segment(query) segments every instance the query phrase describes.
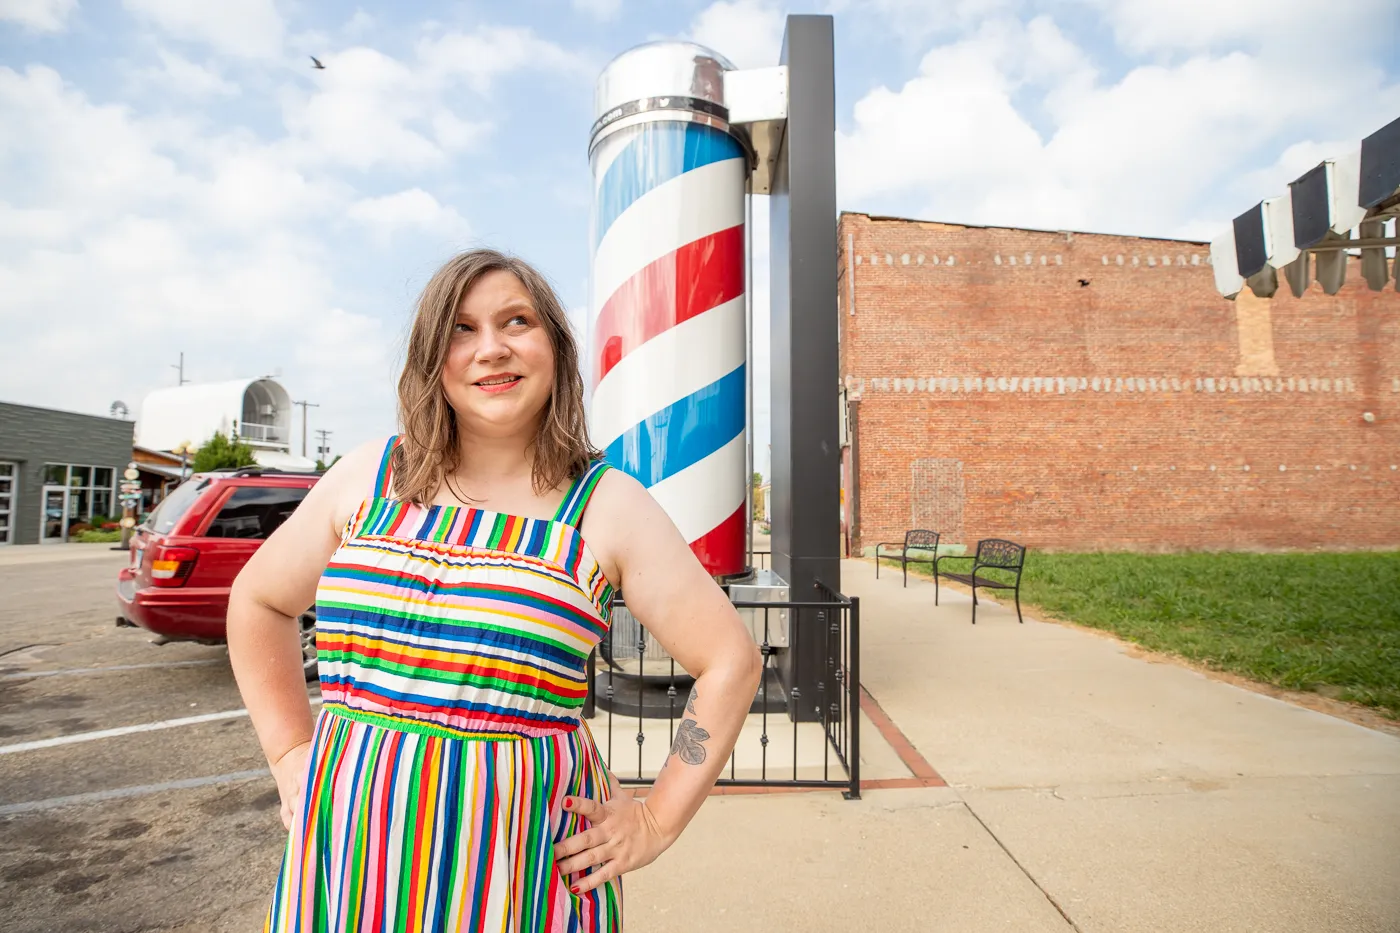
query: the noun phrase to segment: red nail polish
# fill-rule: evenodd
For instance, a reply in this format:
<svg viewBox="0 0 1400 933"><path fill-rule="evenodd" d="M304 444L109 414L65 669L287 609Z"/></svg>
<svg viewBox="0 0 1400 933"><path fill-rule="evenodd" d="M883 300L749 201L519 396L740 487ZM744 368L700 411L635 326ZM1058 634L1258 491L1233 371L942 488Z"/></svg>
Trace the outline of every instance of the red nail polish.
<svg viewBox="0 0 1400 933"><path fill-rule="evenodd" d="M577 885L570 888L572 893L576 895L580 893L580 889Z"/></svg>
<svg viewBox="0 0 1400 933"><path fill-rule="evenodd" d="M571 809L571 802L567 797L563 802L563 807L566 809Z"/></svg>

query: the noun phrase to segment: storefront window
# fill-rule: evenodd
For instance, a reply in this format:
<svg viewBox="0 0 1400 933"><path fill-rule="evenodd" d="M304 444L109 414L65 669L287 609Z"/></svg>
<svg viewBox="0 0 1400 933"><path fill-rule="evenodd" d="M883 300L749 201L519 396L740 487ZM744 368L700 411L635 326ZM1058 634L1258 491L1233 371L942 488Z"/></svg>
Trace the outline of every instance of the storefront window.
<svg viewBox="0 0 1400 933"><path fill-rule="evenodd" d="M90 489L74 489L70 491L69 502L69 516L70 522L84 521L91 516L90 505Z"/></svg>
<svg viewBox="0 0 1400 933"><path fill-rule="evenodd" d="M66 524L86 523L95 518L105 519L112 514L114 468L85 465L45 464L43 473L45 486L68 486L66 517ZM55 489L51 494L52 500L46 500L47 527L46 536L60 540L64 538L64 493Z"/></svg>

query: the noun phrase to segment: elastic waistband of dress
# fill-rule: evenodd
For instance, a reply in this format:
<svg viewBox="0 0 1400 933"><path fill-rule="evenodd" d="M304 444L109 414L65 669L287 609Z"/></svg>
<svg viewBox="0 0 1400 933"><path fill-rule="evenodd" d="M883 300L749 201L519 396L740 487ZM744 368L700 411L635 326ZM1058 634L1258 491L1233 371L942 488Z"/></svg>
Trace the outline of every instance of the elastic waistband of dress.
<svg viewBox="0 0 1400 933"><path fill-rule="evenodd" d="M578 730L581 722L577 720L535 729L510 730L494 726L479 728L459 728L399 715L353 708L342 703L329 701L322 704L323 712L342 718L372 725L389 730L453 740L503 742L526 741L570 734Z"/></svg>

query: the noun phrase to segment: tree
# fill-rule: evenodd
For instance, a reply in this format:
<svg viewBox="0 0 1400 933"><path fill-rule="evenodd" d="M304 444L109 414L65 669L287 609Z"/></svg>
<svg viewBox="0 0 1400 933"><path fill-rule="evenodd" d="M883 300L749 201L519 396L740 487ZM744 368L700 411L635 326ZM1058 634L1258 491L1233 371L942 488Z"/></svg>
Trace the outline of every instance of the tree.
<svg viewBox="0 0 1400 933"><path fill-rule="evenodd" d="M763 477L761 472L754 471L752 478L752 485L755 489L761 487L763 483Z"/></svg>
<svg viewBox="0 0 1400 933"><path fill-rule="evenodd" d="M196 473L247 466L256 463L253 450L245 441L225 435L216 431L211 438L202 445L195 454L192 465L192 472Z"/></svg>

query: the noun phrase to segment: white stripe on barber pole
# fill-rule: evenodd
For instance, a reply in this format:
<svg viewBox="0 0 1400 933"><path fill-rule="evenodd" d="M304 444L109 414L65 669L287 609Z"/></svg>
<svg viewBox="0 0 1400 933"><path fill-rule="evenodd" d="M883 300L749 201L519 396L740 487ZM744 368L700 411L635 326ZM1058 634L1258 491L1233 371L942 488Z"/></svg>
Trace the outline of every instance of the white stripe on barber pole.
<svg viewBox="0 0 1400 933"><path fill-rule="evenodd" d="M623 283L653 262L696 240L744 223L744 197L724 196L734 186L743 191L744 164L742 159L728 159L699 167L670 180L640 197L616 219L599 245L594 257L591 312L594 317ZM718 194L714 197L696 197L696 190L711 190Z"/></svg>
<svg viewBox="0 0 1400 933"><path fill-rule="evenodd" d="M597 446L604 449L625 432L650 416L714 382L716 372L727 374L745 362L745 345L734 339L735 330L742 333L744 328L745 298L740 296L665 331L625 356L595 389L592 400L591 438Z"/></svg>
<svg viewBox="0 0 1400 933"><path fill-rule="evenodd" d="M733 514L745 502L745 490L742 480L746 462L745 436L741 433L716 452L649 488L649 492L668 514L688 542L693 542L712 530Z"/></svg>

